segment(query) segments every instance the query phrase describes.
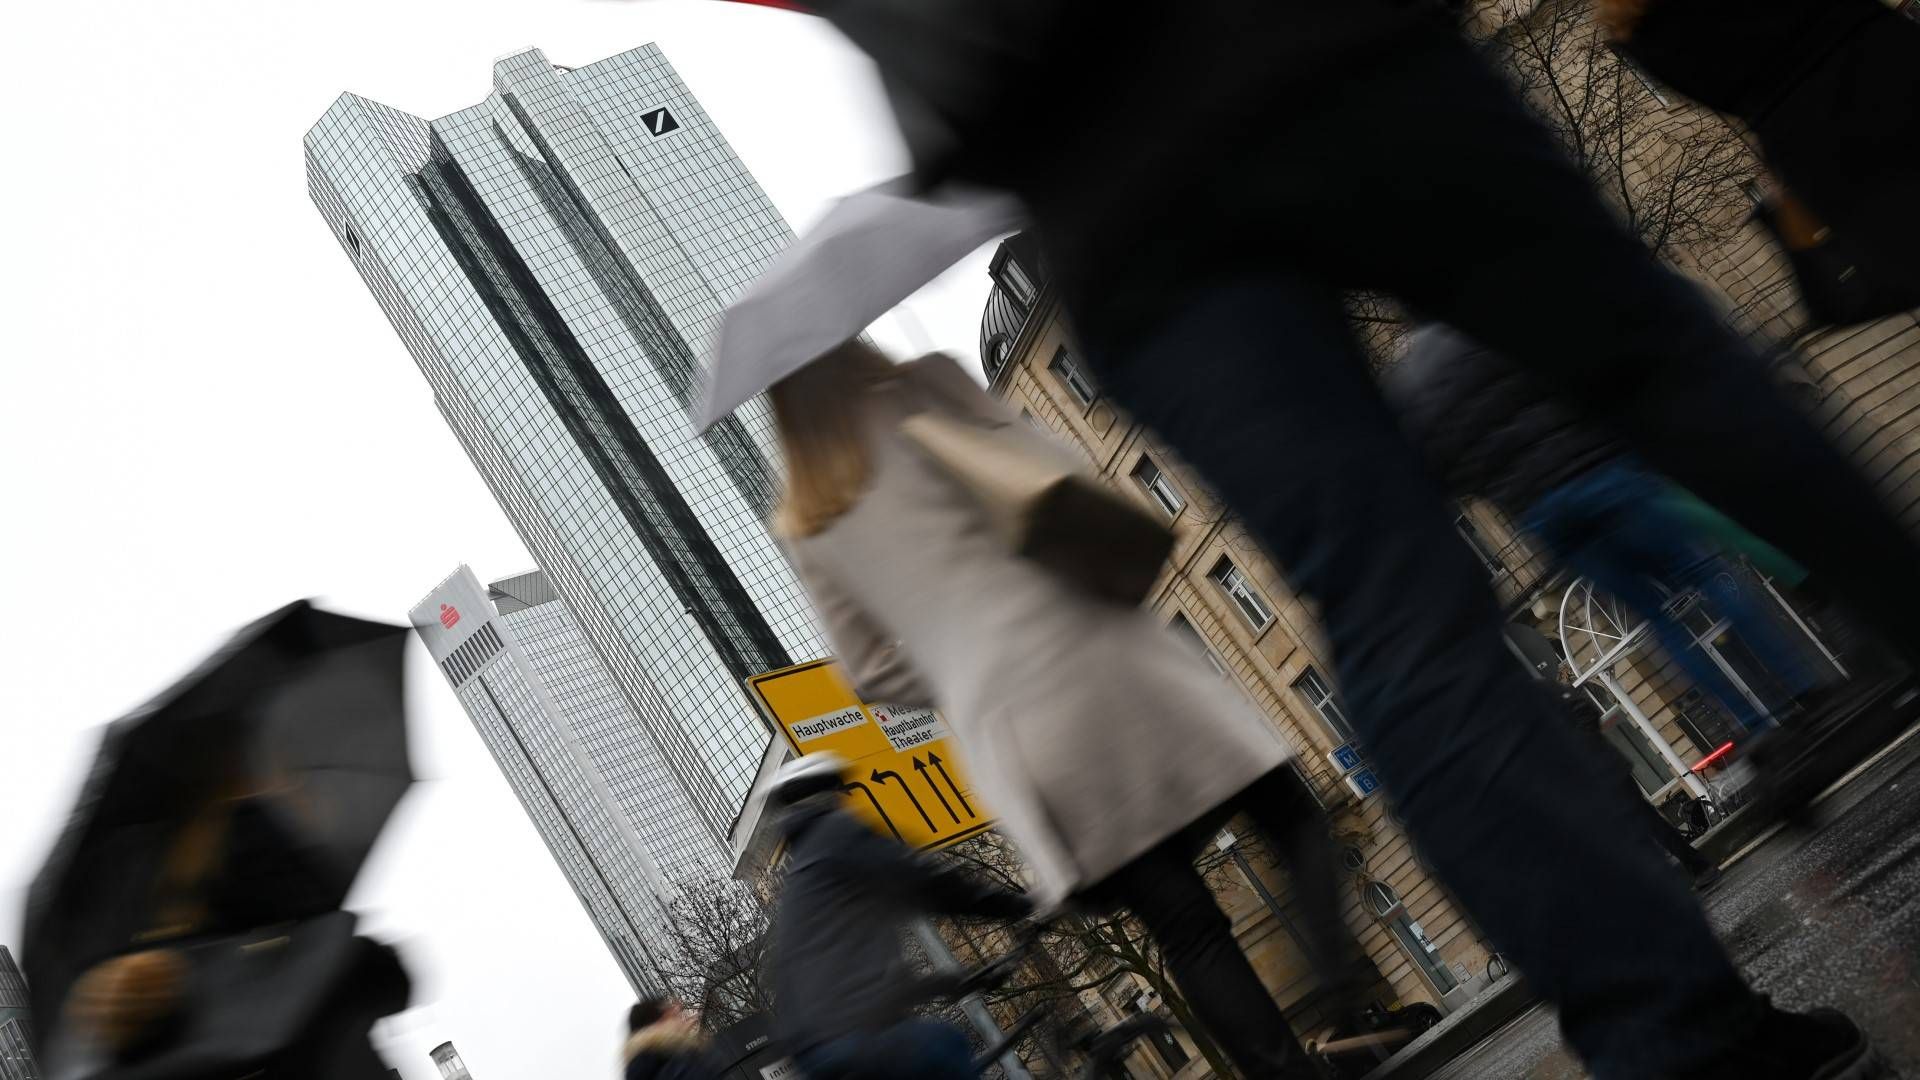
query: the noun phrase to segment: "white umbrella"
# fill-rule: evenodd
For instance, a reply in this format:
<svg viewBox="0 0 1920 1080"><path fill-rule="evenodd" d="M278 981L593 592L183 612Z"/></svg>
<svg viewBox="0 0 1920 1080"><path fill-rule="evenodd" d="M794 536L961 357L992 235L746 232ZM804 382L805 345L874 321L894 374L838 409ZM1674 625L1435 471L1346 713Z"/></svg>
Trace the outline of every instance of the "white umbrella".
<svg viewBox="0 0 1920 1080"><path fill-rule="evenodd" d="M1019 226L1023 213L1016 199L994 191L944 189L925 195L910 195L898 180L843 198L813 229L790 245L726 311L694 424L703 431L766 388L851 338L980 245Z"/></svg>

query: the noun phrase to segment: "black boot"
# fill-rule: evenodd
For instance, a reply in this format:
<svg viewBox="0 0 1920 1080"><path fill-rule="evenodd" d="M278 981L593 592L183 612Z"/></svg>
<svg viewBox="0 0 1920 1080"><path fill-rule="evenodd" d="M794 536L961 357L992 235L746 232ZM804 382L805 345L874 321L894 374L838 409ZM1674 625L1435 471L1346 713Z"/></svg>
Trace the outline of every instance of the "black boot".
<svg viewBox="0 0 1920 1080"><path fill-rule="evenodd" d="M1836 1010L1823 1008L1801 1014L1768 1007L1768 1013L1752 1036L1732 1055L1695 1075L1688 1080L1869 1080L1883 1075L1883 1066L1863 1032L1848 1017Z"/></svg>

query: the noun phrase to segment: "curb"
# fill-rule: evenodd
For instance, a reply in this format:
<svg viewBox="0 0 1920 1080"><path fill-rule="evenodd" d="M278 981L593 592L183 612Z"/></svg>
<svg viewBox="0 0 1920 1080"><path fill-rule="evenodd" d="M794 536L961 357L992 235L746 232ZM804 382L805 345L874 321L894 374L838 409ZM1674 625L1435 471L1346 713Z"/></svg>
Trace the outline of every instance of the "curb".
<svg viewBox="0 0 1920 1080"><path fill-rule="evenodd" d="M1487 1038L1535 1006L1539 1000L1522 982L1517 974L1508 974L1479 995L1467 1006L1453 1013L1364 1076L1362 1080L1416 1080L1441 1068L1472 1046Z"/></svg>

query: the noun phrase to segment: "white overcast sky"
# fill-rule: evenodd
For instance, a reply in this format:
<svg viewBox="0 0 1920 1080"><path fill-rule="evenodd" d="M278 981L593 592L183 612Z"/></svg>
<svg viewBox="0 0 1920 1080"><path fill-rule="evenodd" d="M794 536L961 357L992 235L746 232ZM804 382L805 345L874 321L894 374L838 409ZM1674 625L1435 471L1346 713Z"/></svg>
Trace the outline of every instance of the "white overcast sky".
<svg viewBox="0 0 1920 1080"><path fill-rule="evenodd" d="M530 559L435 411L427 385L306 197L300 137L343 89L431 118L478 101L490 89L492 60L530 45L571 66L657 40L788 219L802 229L837 195L900 171L905 162L864 59L807 17L709 0L65 0L0 5L12 90L0 99L7 145L0 189L9 208L0 322L0 565L10 601L0 623L0 943L16 947L25 888L64 817L102 724L163 686L241 622L298 596L393 621L461 561L489 580L531 567ZM434 1078L428 1048L452 1038L479 1080L611 1077L627 986L451 694L414 646L414 761L422 779L390 827L355 896L373 931L399 944L416 972L416 1007L382 1033L382 1049L409 1080ZM912 303L934 344L972 358L986 283L983 251ZM909 339L886 322L875 336L899 348Z"/></svg>

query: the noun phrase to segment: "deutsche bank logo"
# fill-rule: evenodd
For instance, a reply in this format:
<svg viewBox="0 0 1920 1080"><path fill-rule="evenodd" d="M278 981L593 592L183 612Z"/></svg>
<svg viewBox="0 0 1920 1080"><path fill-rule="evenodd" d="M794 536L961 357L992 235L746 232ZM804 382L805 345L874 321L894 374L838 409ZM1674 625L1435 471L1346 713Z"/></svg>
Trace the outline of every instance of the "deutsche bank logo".
<svg viewBox="0 0 1920 1080"><path fill-rule="evenodd" d="M680 129L680 124L667 107L663 107L642 113L640 118L652 137L662 136Z"/></svg>

